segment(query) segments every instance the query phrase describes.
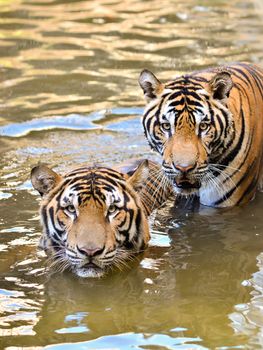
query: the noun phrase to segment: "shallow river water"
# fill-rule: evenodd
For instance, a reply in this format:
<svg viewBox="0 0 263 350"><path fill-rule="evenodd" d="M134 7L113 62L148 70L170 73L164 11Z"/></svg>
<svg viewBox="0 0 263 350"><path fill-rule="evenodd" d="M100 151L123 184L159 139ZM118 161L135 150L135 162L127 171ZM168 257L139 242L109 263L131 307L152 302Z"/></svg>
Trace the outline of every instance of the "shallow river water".
<svg viewBox="0 0 263 350"><path fill-rule="evenodd" d="M40 160L63 172L80 165L94 162L109 165L134 157L153 157L143 136L140 120L144 103L137 79L142 68L151 69L163 80L184 72L232 61L244 60L263 64L263 4L261 0L187 0L93 0L88 1L44 0L0 0L0 303L0 348L12 350L25 349L152 349L263 349L263 193L245 207L220 211L209 208L183 205L174 209L172 203L157 213L149 249L128 267L99 280L77 279L69 273L52 274L47 267L45 256L36 248L41 232L38 215L39 199L29 182L30 168Z"/></svg>

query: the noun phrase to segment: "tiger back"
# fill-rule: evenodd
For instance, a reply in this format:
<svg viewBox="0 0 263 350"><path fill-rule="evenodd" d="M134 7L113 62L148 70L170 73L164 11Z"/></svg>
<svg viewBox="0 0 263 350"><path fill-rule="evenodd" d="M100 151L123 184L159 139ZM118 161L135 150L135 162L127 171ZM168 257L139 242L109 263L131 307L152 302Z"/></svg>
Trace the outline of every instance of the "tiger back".
<svg viewBox="0 0 263 350"><path fill-rule="evenodd" d="M262 186L263 115L263 70L254 64L238 63L227 66L214 68L182 76L166 83L161 83L150 71L144 70L139 78L139 82L144 92L147 104L142 120L145 134L152 149L161 154L163 161L162 167L170 181L176 194L185 196L198 195L202 204L215 207L227 207L246 203L254 197L257 188Z"/></svg>

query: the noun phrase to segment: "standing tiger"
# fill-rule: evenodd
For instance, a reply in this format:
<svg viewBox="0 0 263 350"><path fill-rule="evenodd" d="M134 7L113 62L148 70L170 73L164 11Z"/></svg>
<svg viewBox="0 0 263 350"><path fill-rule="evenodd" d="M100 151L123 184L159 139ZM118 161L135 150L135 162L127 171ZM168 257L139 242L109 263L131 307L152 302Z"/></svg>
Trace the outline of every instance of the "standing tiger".
<svg viewBox="0 0 263 350"><path fill-rule="evenodd" d="M202 204L215 207L227 207L246 203L254 197L257 188L262 186L263 117L263 70L256 65L244 63L237 63L232 65L195 72L188 75L184 75L166 83L161 83L148 69L141 72L139 83L144 92L147 104L142 120L145 134L152 149L161 154L163 159L162 167L173 186L174 192L185 196L194 194L198 195Z"/></svg>
<svg viewBox="0 0 263 350"><path fill-rule="evenodd" d="M31 181L34 188L39 192L42 197L40 212L41 220L44 232L41 241L42 247L52 256L60 271L69 268L80 277L101 277L110 267L124 265L126 259L130 259L132 255L144 249L150 239L148 217L152 211L161 205L172 192L171 186L163 175L159 165L151 161L143 161L136 162L125 168L126 174L116 170L104 167L84 167L76 169L62 176L44 165L39 165L31 170Z"/></svg>

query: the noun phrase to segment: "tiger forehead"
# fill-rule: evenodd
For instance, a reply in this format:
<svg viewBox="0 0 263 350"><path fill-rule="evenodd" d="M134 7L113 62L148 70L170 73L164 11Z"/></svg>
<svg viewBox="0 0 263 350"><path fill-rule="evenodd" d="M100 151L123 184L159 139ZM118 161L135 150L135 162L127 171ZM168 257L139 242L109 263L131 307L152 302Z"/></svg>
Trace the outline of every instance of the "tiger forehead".
<svg viewBox="0 0 263 350"><path fill-rule="evenodd" d="M124 179L122 178L108 177L99 173L94 172L89 174L78 176L71 177L71 176L67 177L65 183L65 188L67 187L79 192L91 192L95 194L106 192L110 192L123 188L124 184Z"/></svg>
<svg viewBox="0 0 263 350"><path fill-rule="evenodd" d="M116 180L123 180L124 178L123 174L119 173L119 172L109 168L103 167L97 167L93 166L95 167L84 167L76 169L66 174L65 179L70 178L75 179L73 178L79 179L83 178L84 179L89 179L93 180L98 179L112 178Z"/></svg>
<svg viewBox="0 0 263 350"><path fill-rule="evenodd" d="M194 100L197 100L201 102L206 102L206 101L209 97L209 95L207 91L202 87L197 88L192 86L177 86L173 88L165 88L163 94L162 99L166 100L167 102L171 101L172 102L175 100L179 101L182 103L188 103Z"/></svg>
<svg viewBox="0 0 263 350"><path fill-rule="evenodd" d="M171 81L169 81L165 84L165 88L187 90L191 89L196 90L202 89L203 87L203 83L206 81L200 78L194 77L193 77L189 75L183 75Z"/></svg>
<svg viewBox="0 0 263 350"><path fill-rule="evenodd" d="M188 76L184 76L166 84L163 93L160 103L158 113L161 119L162 117L169 120L169 117L174 118L175 116L179 117L185 117L188 119L192 114L197 115L201 115L207 112L208 105L208 101L210 98L209 93L205 89L199 82L193 81Z"/></svg>
<svg viewBox="0 0 263 350"><path fill-rule="evenodd" d="M120 193L124 189L125 183L123 175L111 169L103 168L81 168L75 171L68 173L65 177L63 189L62 202L68 202L73 200L73 197L78 198L79 204L83 204L90 200L91 198L103 201L106 201L109 197L116 200Z"/></svg>

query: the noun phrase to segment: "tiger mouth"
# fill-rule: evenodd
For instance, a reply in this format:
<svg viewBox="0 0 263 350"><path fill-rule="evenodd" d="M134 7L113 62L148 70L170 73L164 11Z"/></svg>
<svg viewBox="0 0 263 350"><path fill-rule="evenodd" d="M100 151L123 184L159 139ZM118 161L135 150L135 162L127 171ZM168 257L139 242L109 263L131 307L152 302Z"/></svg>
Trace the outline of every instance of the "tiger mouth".
<svg viewBox="0 0 263 350"><path fill-rule="evenodd" d="M197 192L201 186L201 185L200 181L192 180L184 178L182 179L178 179L174 178L173 181L173 185L175 189L176 192L179 192L183 194L189 194Z"/></svg>
<svg viewBox="0 0 263 350"><path fill-rule="evenodd" d="M79 277L86 278L96 278L101 277L105 274L105 270L94 263L90 262L88 262L80 267L76 267L74 270L75 274Z"/></svg>
<svg viewBox="0 0 263 350"><path fill-rule="evenodd" d="M89 262L81 266L81 268L87 268L85 269L92 268L101 268L99 266L92 262Z"/></svg>

